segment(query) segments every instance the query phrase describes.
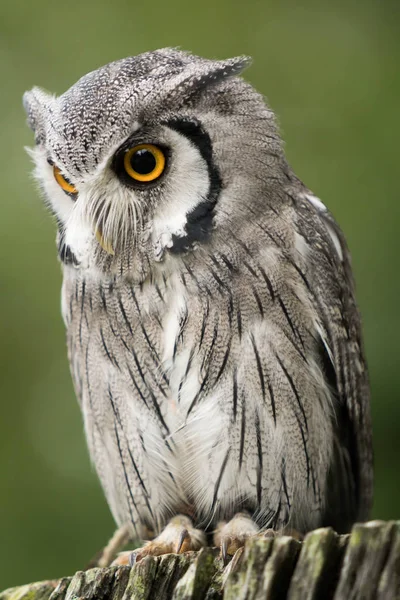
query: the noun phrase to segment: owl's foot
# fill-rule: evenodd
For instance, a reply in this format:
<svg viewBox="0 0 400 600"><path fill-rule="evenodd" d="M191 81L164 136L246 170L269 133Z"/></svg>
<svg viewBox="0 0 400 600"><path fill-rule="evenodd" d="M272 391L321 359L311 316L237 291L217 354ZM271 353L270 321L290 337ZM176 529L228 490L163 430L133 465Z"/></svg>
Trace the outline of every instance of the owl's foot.
<svg viewBox="0 0 400 600"><path fill-rule="evenodd" d="M260 537L269 538L273 538L283 536L287 536L292 537L300 542L304 539L304 535L296 530L286 527L279 530L267 529L262 531L257 535Z"/></svg>
<svg viewBox="0 0 400 600"><path fill-rule="evenodd" d="M191 520L187 516L181 515L177 515L171 519L167 525L160 534L154 540L146 542L144 546L133 551L121 553L112 565L132 565L149 555L154 556L159 556L164 554L173 553L179 554L191 550L198 550L206 545L206 537L203 531L194 528Z"/></svg>
<svg viewBox="0 0 400 600"><path fill-rule="evenodd" d="M214 545L221 547L221 554L225 565L226 564L229 556L233 556L238 549L243 546L248 538L259 534L259 528L256 523L252 520L250 516L244 513L238 513L228 522L220 522L218 525L214 535Z"/></svg>

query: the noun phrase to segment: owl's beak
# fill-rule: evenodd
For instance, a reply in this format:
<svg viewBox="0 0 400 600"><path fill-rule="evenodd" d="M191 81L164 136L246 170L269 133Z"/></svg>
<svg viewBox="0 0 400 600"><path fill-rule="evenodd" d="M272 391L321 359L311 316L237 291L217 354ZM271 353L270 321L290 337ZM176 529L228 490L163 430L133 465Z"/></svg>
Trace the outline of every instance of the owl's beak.
<svg viewBox="0 0 400 600"><path fill-rule="evenodd" d="M113 255L114 255L114 251L111 244L105 239L99 229L96 229L95 235L97 240L100 245L108 254Z"/></svg>

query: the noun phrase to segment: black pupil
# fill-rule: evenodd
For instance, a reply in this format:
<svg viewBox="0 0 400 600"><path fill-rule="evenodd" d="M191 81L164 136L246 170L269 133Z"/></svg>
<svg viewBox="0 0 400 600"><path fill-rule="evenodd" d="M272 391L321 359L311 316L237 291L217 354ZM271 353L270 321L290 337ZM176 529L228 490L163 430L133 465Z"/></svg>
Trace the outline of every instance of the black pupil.
<svg viewBox="0 0 400 600"><path fill-rule="evenodd" d="M152 152L146 149L140 149L133 154L130 160L131 166L134 171L142 175L146 175L152 172L156 167L156 159Z"/></svg>

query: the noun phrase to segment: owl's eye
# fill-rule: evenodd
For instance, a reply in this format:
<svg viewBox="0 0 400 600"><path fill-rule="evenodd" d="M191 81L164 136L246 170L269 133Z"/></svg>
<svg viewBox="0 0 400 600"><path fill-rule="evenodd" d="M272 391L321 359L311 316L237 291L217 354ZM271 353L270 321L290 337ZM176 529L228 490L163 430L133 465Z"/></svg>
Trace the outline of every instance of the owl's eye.
<svg viewBox="0 0 400 600"><path fill-rule="evenodd" d="M133 179L140 182L151 182L158 178L163 172L165 168L165 153L158 147L151 144L140 144L130 149L125 153L123 163L126 173Z"/></svg>
<svg viewBox="0 0 400 600"><path fill-rule="evenodd" d="M74 195L78 193L76 187L72 184L62 175L60 170L57 166L53 165L53 172L55 179L60 186L66 193Z"/></svg>

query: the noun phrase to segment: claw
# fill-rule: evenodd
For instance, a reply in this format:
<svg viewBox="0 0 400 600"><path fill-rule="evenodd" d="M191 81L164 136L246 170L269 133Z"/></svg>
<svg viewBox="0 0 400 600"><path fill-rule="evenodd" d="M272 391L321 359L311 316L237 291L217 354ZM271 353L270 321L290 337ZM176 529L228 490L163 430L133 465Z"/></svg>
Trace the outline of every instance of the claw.
<svg viewBox="0 0 400 600"><path fill-rule="evenodd" d="M138 563L147 556L161 556L165 554L174 553L180 554L191 550L196 551L206 545L206 537L203 531L194 528L191 520L187 517L183 515L175 515L156 538L150 541L145 542L143 546L133 551L127 552L114 561L113 565L125 565L129 564L131 567Z"/></svg>
<svg viewBox="0 0 400 600"><path fill-rule="evenodd" d="M267 538L274 538L276 537L276 533L273 529L269 528L263 532L262 537Z"/></svg>
<svg viewBox="0 0 400 600"><path fill-rule="evenodd" d="M132 567L136 564L137 560L137 552L131 552L129 556L129 566Z"/></svg>
<svg viewBox="0 0 400 600"><path fill-rule="evenodd" d="M230 545L232 541L231 537L230 536L226 536L222 539L221 544L221 553L223 561L224 566L226 566L228 561L229 556L228 551Z"/></svg>
<svg viewBox="0 0 400 600"><path fill-rule="evenodd" d="M190 542L191 539L189 533L187 529L183 529L180 534L179 537L175 551L178 555L186 550L182 550L185 541L187 540Z"/></svg>
<svg viewBox="0 0 400 600"><path fill-rule="evenodd" d="M214 544L220 547L221 551L221 557L225 566L229 562L229 558L235 555L238 549L244 546L247 539L254 536L259 532L259 528L256 523L252 521L251 517L245 513L238 513L228 522L222 521L218 524L214 534Z"/></svg>

